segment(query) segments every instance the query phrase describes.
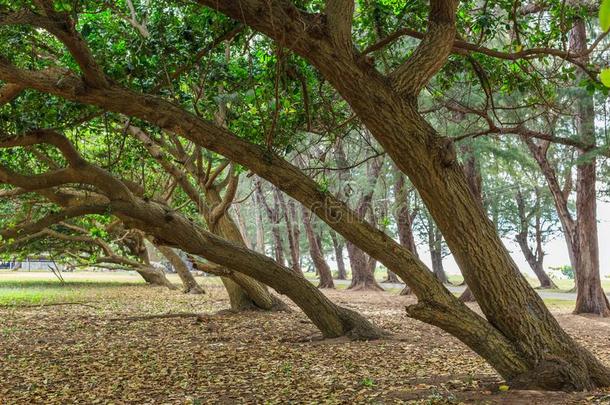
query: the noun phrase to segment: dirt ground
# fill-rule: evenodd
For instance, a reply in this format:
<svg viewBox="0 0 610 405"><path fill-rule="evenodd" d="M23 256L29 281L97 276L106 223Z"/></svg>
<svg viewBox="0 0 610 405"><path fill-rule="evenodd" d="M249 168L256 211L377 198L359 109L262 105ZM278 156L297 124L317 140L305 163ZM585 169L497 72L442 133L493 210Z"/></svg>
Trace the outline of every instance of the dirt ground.
<svg viewBox="0 0 610 405"><path fill-rule="evenodd" d="M203 285L208 293L204 296L193 296L145 286L106 287L102 296L77 304L19 308L0 308L0 404L160 404L325 403L329 404L462 403L547 404L610 403L610 391L572 394L517 390L499 391L502 380L489 366L457 340L435 328L410 319L405 315L404 306L413 299L389 293L328 291L336 303L356 309L393 334L390 338L373 342L351 342L343 339L323 340L310 322L297 309L291 313L216 313L228 306L226 295L220 286L205 281ZM554 313L568 332L610 365L610 321L576 316L555 308ZM186 314L182 316L148 319L138 317L161 314ZM198 318L189 313L205 314Z"/></svg>

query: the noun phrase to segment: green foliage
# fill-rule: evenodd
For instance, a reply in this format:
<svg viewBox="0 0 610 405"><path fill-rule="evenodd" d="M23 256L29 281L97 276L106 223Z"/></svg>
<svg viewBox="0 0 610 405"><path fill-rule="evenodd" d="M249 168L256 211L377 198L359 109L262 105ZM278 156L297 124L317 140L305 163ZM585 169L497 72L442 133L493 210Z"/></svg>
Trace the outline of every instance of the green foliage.
<svg viewBox="0 0 610 405"><path fill-rule="evenodd" d="M599 15L599 21L602 31L608 31L610 28L610 0L603 0L600 6Z"/></svg>
<svg viewBox="0 0 610 405"><path fill-rule="evenodd" d="M563 266L555 267L551 267L552 270L558 270L565 276L570 280L574 280L574 271L571 265L564 265Z"/></svg>

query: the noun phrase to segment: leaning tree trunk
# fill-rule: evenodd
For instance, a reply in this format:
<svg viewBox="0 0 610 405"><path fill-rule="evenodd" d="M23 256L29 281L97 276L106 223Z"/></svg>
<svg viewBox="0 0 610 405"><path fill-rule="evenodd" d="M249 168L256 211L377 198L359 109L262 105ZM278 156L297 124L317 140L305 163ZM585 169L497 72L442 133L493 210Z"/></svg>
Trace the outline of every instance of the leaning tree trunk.
<svg viewBox="0 0 610 405"><path fill-rule="evenodd" d="M386 152L409 177L438 226L473 292L486 319L478 316L462 303L457 302L422 264L381 232L376 232L328 193L321 193L319 186L269 150L257 147L157 97L140 95L112 83L108 88L80 87L80 79L71 76L59 86L55 84L57 75L48 73L53 80L40 80L39 76L18 71L5 61L0 61L0 77L23 83L27 87L147 120L231 158L270 180L283 190L309 207L337 231L383 262L411 285L420 299L418 304L407 308L409 316L436 325L457 337L482 356L505 378L516 385L549 389L581 390L610 385L610 371L588 351L579 345L564 331L520 272L485 213L473 197L461 167L455 158L455 150L452 140L438 134L418 111L417 95L427 79L443 65L452 49L455 33L455 16L458 0L435 0L430 3L430 28L420 46L410 59L389 76L382 75L350 44L345 15L338 7L332 7L334 21L342 21L330 34L326 19L308 15L284 2L268 2L263 9L260 1L225 2L198 0L202 3L242 22L275 39L310 61L351 106L354 113L373 134ZM244 272L248 270L243 257L225 257L202 242L194 252ZM192 234L182 235L171 226L155 229L170 237L185 237L179 241L187 245ZM174 216L163 211L152 222L170 221ZM264 267L274 265L263 258L256 256L257 263ZM288 31L297 36L297 41L286 41ZM271 277L266 282L275 287L277 280ZM337 213L348 215L344 220L338 219Z"/></svg>
<svg viewBox="0 0 610 405"><path fill-rule="evenodd" d="M245 248L242 243L238 244L229 242L197 226L186 218L176 213L168 213L166 207L153 203L135 199L131 201L111 201L111 210L127 222L136 222L138 227L142 228L159 240L178 247L191 254L203 257L212 262L223 266L231 272L239 271L248 277L256 278L258 282L268 285L280 293L285 294L298 305L313 323L318 327L325 337L347 336L357 340L377 339L385 334L356 312L337 306L307 280L290 269L280 265L274 260Z"/></svg>
<svg viewBox="0 0 610 405"><path fill-rule="evenodd" d="M332 273L324 257L317 240L311 221L311 213L304 207L302 207L302 217L309 246L310 255L320 279L318 287L321 288L334 288Z"/></svg>
<svg viewBox="0 0 610 405"><path fill-rule="evenodd" d="M601 286L599 262L598 240L596 214L596 160L594 156L586 156L584 152L579 151L580 158L577 167L576 202L577 218L576 227L578 250L576 273L577 293L576 305L574 313L590 313L602 316L610 316L610 304ZM578 88L576 97L577 113L576 119L578 132L582 142L592 147L596 146L595 127L595 114L593 97L584 88ZM584 65L590 62L587 52L587 39L585 21L578 18L571 32L570 39L570 52L586 55L579 58ZM586 79L585 74L579 71L578 76L580 80Z"/></svg>
<svg viewBox="0 0 610 405"><path fill-rule="evenodd" d="M337 263L338 270L337 277L338 280L347 280L347 274L344 260L343 255L343 249L344 245L340 242L338 237L334 231L331 231L330 233L332 241L335 254L335 258Z"/></svg>
<svg viewBox="0 0 610 405"><path fill-rule="evenodd" d="M149 284L157 286L163 286L172 290L177 289L167 278L162 270L158 269L151 265L149 252L143 235L138 231L130 231L123 241L124 246L133 254L139 258L142 266L134 270Z"/></svg>
<svg viewBox="0 0 610 405"><path fill-rule="evenodd" d="M269 292L266 286L244 274L235 272L231 278L225 277L220 277L228 293L230 299L231 309L239 311L243 310L256 309L272 310L285 309L287 305ZM225 239L241 246L246 246L239 229L229 214L226 211L218 220L213 230ZM206 197L209 201L211 206L215 206L221 203L221 198L217 189L213 186L206 189Z"/></svg>
<svg viewBox="0 0 610 405"><path fill-rule="evenodd" d="M191 294L205 294L204 290L198 284L188 267L179 255L170 247L160 245L156 245L156 247L171 264L175 269L183 284L183 292Z"/></svg>
<svg viewBox="0 0 610 405"><path fill-rule="evenodd" d="M150 265L143 265L139 268L134 270L149 284L155 286L161 286L166 287L171 290L175 290L176 288L167 278L162 270L156 268Z"/></svg>

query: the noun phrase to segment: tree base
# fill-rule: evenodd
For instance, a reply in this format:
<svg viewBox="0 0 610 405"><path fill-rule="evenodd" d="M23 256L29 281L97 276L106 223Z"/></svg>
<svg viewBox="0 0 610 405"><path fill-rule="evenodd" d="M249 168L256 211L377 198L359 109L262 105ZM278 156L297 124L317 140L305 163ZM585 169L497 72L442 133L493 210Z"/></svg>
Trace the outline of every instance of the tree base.
<svg viewBox="0 0 610 405"><path fill-rule="evenodd" d="M198 287L193 287L187 290L184 290L184 293L187 294L197 295L201 295L205 294L205 292L201 287L197 286Z"/></svg>
<svg viewBox="0 0 610 405"><path fill-rule="evenodd" d="M348 288L348 290L353 291L386 291L376 282L359 282L357 283L352 283Z"/></svg>
<svg viewBox="0 0 610 405"><path fill-rule="evenodd" d="M345 336L352 340L364 341L375 340L389 336L390 334L382 329L374 325L366 319L356 312L345 308L341 308L340 317L345 329Z"/></svg>

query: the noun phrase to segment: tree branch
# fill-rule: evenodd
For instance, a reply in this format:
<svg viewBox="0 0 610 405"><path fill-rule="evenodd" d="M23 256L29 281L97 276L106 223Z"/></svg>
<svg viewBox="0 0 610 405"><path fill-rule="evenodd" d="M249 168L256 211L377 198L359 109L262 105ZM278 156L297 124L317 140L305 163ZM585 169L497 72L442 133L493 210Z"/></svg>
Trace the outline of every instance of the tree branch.
<svg viewBox="0 0 610 405"><path fill-rule="evenodd" d="M442 67L451 52L456 33L455 21L458 0L431 0L427 31L423 39L410 57L390 75L396 91L415 98L421 90Z"/></svg>

